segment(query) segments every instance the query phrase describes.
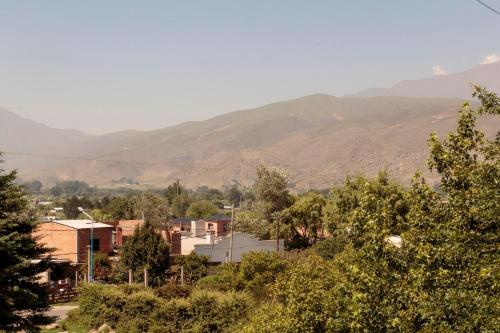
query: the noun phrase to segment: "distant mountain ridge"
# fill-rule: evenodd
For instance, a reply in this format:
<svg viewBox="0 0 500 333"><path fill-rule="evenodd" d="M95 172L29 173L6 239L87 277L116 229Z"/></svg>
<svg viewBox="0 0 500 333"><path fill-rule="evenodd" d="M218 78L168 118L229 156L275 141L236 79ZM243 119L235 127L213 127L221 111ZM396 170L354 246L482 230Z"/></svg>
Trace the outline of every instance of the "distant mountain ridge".
<svg viewBox="0 0 500 333"><path fill-rule="evenodd" d="M489 64L484 64L463 72L437 76L416 80L406 80L401 82L390 88L370 88L349 96L362 97L387 96L422 97L447 98L454 98L471 99L471 84L477 84L485 86L492 91L500 92L500 61Z"/></svg>
<svg viewBox="0 0 500 333"><path fill-rule="evenodd" d="M166 185L179 178L185 185L193 188L203 185L218 187L236 182L247 186L253 182L256 166L261 163L278 166L289 170L292 182L296 189L325 188L349 175L360 173L374 175L383 168L400 181L408 183L416 169L426 170L425 161L428 155L426 143L431 130L443 135L454 128L457 113L464 99L385 96L363 97L336 97L324 94L315 94L291 100L274 103L257 108L232 112L203 121L189 122L152 131L126 131L94 136L71 130L59 130L25 119L0 108L0 150L52 156L39 157L7 154L4 158L8 162L1 167L18 168L24 179L36 178L50 184L59 180L72 179L83 180L95 185L110 186L112 181L123 177L135 179L151 185ZM499 123L486 119L481 124L489 134L499 130ZM438 78L440 83L454 85L457 77L470 78L470 72L445 80ZM404 92L404 87L421 84L419 80L402 82L397 91ZM499 64L480 68L480 74L485 67L495 74ZM491 84L496 90L495 79L500 80L499 75L483 84ZM56 158L53 154L77 158ZM427 172L426 176L432 180L434 176ZM434 78L427 83L434 85ZM454 89L442 88L444 92ZM469 89L467 99L471 99Z"/></svg>

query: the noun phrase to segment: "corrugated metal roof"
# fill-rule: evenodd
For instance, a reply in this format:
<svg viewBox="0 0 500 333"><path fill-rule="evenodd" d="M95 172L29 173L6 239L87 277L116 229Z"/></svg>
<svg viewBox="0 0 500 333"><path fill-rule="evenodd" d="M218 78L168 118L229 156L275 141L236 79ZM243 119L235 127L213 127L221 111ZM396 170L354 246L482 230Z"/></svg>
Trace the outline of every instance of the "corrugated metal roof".
<svg viewBox="0 0 500 333"><path fill-rule="evenodd" d="M90 220L55 220L53 221L44 221L41 223L56 223L77 229L90 229L92 225L92 221ZM94 229L99 228L113 228L113 226L108 224L98 222L94 222L93 227Z"/></svg>

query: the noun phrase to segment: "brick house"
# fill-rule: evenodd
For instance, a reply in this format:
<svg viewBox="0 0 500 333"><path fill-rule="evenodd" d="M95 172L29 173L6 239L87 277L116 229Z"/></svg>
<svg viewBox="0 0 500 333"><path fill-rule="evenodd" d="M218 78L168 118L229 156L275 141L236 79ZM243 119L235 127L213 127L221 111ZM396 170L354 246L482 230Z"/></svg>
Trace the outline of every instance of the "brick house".
<svg viewBox="0 0 500 333"><path fill-rule="evenodd" d="M115 244L118 246L122 246L127 239L129 237L133 235L135 231L135 229L139 227L139 228L143 226L144 222L143 220L119 220L116 226L116 235Z"/></svg>
<svg viewBox="0 0 500 333"><path fill-rule="evenodd" d="M40 222L33 235L38 238L38 242L44 244L50 248L56 249L52 254L53 258L59 260L66 260L73 264L84 263L87 261L87 256L90 244L90 237L92 224L90 220L56 220ZM103 223L93 222L93 245L94 251L109 253L113 250L113 233L115 229L113 226Z"/></svg>
<svg viewBox="0 0 500 333"><path fill-rule="evenodd" d="M216 237L225 236L230 232L230 228L231 218L223 214L217 214L209 217L210 218L205 219L205 230L208 232L212 232L215 236Z"/></svg>

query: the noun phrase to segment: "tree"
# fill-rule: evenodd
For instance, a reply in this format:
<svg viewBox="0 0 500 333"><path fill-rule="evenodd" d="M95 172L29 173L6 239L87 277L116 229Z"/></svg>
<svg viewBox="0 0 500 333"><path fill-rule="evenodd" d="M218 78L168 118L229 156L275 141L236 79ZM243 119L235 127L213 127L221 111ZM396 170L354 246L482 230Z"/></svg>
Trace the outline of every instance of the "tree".
<svg viewBox="0 0 500 333"><path fill-rule="evenodd" d="M208 268L209 264L209 256L197 255L195 253L191 253L191 254L183 256L176 256L176 264L179 266L183 266L186 279L189 283L192 283L207 275Z"/></svg>
<svg viewBox="0 0 500 333"><path fill-rule="evenodd" d="M40 193L43 186L43 185L40 181L36 180L34 180L32 181L23 183L23 186L26 191L33 193Z"/></svg>
<svg viewBox="0 0 500 333"><path fill-rule="evenodd" d="M115 197L110 200L109 204L105 207L104 212L111 215L112 219L116 221L121 220L128 220L135 219L136 217L134 209L134 204L130 199L123 197Z"/></svg>
<svg viewBox="0 0 500 333"><path fill-rule="evenodd" d="M75 196L73 196L66 200L66 201L63 205L64 212L65 216L69 219L76 219L81 214L77 207L90 208L91 208L92 204L87 198L79 198Z"/></svg>
<svg viewBox="0 0 500 333"><path fill-rule="evenodd" d="M169 266L169 247L167 243L151 224L146 220L145 224L140 228L136 228L133 236L129 238L122 248L121 253L121 259L127 268L137 271L146 268L150 270L150 277L152 285L161 285L165 280L167 270Z"/></svg>
<svg viewBox="0 0 500 333"><path fill-rule="evenodd" d="M320 239L324 237L323 219L324 209L326 202L325 198L320 194L316 192L308 192L308 193L298 198L285 212L289 217L290 225L292 234L292 238L299 238L303 240L302 243L307 247L310 243L315 244Z"/></svg>
<svg viewBox="0 0 500 333"><path fill-rule="evenodd" d="M174 216L178 217L182 217L186 216L186 212L192 202L191 198L189 196L186 192L182 192L179 196L175 197L172 204L171 210Z"/></svg>
<svg viewBox="0 0 500 333"><path fill-rule="evenodd" d="M254 189L258 203L254 205L254 209L258 209L261 216L267 222L266 233L263 238L270 238L272 233L271 228L276 236L276 233L272 226L281 212L292 204L292 198L289 193L288 188L288 174L283 170L276 168L268 168L261 164L257 169L257 179L254 185Z"/></svg>
<svg viewBox="0 0 500 333"><path fill-rule="evenodd" d="M0 168L0 255L1 259L0 264L0 331L20 331L35 332L39 331L38 326L52 322L52 319L43 314L49 307L47 286L38 282L38 275L46 271L49 267L48 249L38 243L32 238L32 233L36 227L36 223L33 219L33 215L28 209L28 203L21 188L15 184L16 176L15 170L9 173Z"/></svg>
<svg viewBox="0 0 500 333"><path fill-rule="evenodd" d="M239 189L237 185L234 185L230 187L225 194L225 197L228 202L233 203L236 205L234 206L239 206L240 202L243 198L243 194Z"/></svg>
<svg viewBox="0 0 500 333"><path fill-rule="evenodd" d="M186 215L193 218L207 218L210 216L218 213L218 209L211 201L207 200L199 200L201 201L196 201L192 202L187 210Z"/></svg>
<svg viewBox="0 0 500 333"><path fill-rule="evenodd" d="M156 227L162 227L166 226L169 219L168 201L160 197L149 191L142 194L135 202L135 216L140 216L144 215L145 220L146 220L151 224Z"/></svg>
<svg viewBox="0 0 500 333"><path fill-rule="evenodd" d="M450 134L442 141L433 133L429 142L431 150L428 167L438 172L441 177L440 185L441 193L435 192L420 175L416 176L410 193L411 207L409 216L410 228L403 236L403 249L405 261L409 266L412 276L407 285L408 313L413 315L404 318L407 326L413 329L451 332L498 331L500 288L498 281L500 274L500 239L499 235L500 197L500 135L498 131L495 138L488 139L475 123L478 116L497 117L489 121L497 121L500 114L500 100L498 96L476 86L474 94L481 102L481 106L475 111L466 103L459 114L456 131Z"/></svg>
<svg viewBox="0 0 500 333"><path fill-rule="evenodd" d="M52 195L58 196L63 194L67 196L79 196L89 194L93 191L88 184L84 182L75 180L70 180L68 181L64 181L59 183L50 190Z"/></svg>

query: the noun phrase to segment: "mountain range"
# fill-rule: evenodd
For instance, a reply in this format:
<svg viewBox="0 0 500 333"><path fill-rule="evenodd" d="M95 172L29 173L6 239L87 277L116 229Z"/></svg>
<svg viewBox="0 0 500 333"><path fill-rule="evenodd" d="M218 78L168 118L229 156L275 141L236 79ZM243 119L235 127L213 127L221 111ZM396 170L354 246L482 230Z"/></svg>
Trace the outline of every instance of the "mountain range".
<svg viewBox="0 0 500 333"><path fill-rule="evenodd" d="M203 185L218 187L233 183L248 185L254 181L256 166L261 163L278 166L289 171L292 184L297 190L312 188L325 188L349 175L361 173L372 176L383 168L403 183L408 183L416 169L426 170L425 161L428 155L426 142L432 130L442 135L454 128L457 113L465 99L471 99L469 83L485 85L493 91L500 92L500 62L482 65L466 72L420 80L404 81L388 89L371 89L352 96L337 97L324 94L317 94L271 104L257 108L232 112L205 121L189 122L152 131L125 131L102 135L90 135L74 130L55 129L19 116L4 109L0 109L0 150L5 152L3 169L18 168L22 179L39 179L48 185L63 180L76 179L100 186L111 186L116 180L125 177L156 186L166 185L178 178L191 189ZM489 118L481 120L481 125L489 134L499 130L499 121ZM436 177L427 171L426 175L432 182Z"/></svg>

